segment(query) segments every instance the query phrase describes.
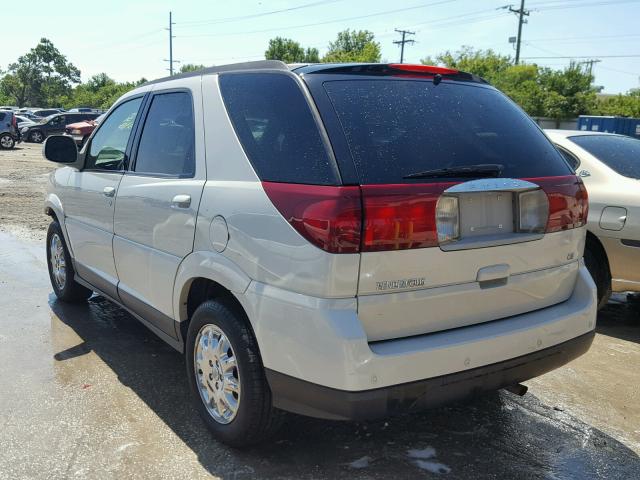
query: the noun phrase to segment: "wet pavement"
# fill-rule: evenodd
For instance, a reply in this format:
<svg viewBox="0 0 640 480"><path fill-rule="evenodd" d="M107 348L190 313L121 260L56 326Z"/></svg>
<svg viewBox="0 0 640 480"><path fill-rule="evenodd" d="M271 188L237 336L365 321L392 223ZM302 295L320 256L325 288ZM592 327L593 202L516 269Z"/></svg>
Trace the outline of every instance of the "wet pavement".
<svg viewBox="0 0 640 480"><path fill-rule="evenodd" d="M47 278L43 245L0 233L0 479L80 478L303 478L452 478L594 478L613 479L640 478L640 306L618 295L600 315L596 339L589 353L561 369L529 382L530 391L524 398L501 392L420 414L367 423L330 422L291 416L278 436L268 444L245 451L232 450L215 442L201 423L189 400L183 358L122 310L95 295L86 305L67 305L55 301Z"/></svg>

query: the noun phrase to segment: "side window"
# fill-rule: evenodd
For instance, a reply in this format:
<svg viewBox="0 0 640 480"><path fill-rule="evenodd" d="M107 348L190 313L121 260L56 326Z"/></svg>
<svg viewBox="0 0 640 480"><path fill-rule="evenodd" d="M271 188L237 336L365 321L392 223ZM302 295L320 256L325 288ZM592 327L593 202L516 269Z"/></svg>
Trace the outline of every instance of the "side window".
<svg viewBox="0 0 640 480"><path fill-rule="evenodd" d="M2 112L0 112L0 121L4 121L6 114Z"/></svg>
<svg viewBox="0 0 640 480"><path fill-rule="evenodd" d="M270 181L327 185L336 184L338 179L308 104L300 88L292 78L281 74L259 73L251 74L225 74L220 76L219 81L226 108L235 130L249 159L261 180Z"/></svg>
<svg viewBox="0 0 640 480"><path fill-rule="evenodd" d="M88 150L85 166L86 169L119 170L123 168L126 147L137 115L142 101L142 96L125 102L118 106L101 124L99 129L94 136Z"/></svg>
<svg viewBox="0 0 640 480"><path fill-rule="evenodd" d="M191 96L185 92L173 92L154 95L144 124L136 157L134 171L140 173L188 177L195 175L194 128L194 119Z"/></svg>
<svg viewBox="0 0 640 480"><path fill-rule="evenodd" d="M556 145L557 148L561 154L572 170L576 171L580 163L579 159L574 155L567 150L560 146Z"/></svg>
<svg viewBox="0 0 640 480"><path fill-rule="evenodd" d="M57 116L52 119L49 123L52 126L56 126L63 125L64 123L65 117L61 115L62 116Z"/></svg>

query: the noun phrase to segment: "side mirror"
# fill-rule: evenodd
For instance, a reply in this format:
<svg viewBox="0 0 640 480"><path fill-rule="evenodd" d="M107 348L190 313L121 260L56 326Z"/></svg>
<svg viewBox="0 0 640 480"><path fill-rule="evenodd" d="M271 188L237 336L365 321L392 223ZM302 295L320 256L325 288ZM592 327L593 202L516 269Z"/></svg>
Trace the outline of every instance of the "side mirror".
<svg viewBox="0 0 640 480"><path fill-rule="evenodd" d="M54 162L59 163L78 168L81 168L80 163L83 163L83 159L79 157L77 146L72 137L61 135L54 135L48 137L45 141L43 147L43 156L48 160Z"/></svg>

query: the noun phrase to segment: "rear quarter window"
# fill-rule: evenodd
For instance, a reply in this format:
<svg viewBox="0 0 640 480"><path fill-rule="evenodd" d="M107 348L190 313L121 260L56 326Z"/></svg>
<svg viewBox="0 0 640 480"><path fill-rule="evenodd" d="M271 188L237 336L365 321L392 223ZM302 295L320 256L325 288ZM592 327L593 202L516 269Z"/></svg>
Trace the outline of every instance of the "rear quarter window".
<svg viewBox="0 0 640 480"><path fill-rule="evenodd" d="M298 83L288 75L270 73L221 74L219 82L224 102L237 135L258 176L265 181L326 185L337 184L339 180L335 166L328 152L308 103Z"/></svg>
<svg viewBox="0 0 640 480"><path fill-rule="evenodd" d="M433 182L442 181L438 179L405 179L406 175L429 170L477 164L503 164L502 177L518 178L566 175L572 173L560 154L528 117L511 101L495 89L471 84L442 81L438 86L429 80L386 79L328 80L323 84L344 131L362 184Z"/></svg>
<svg viewBox="0 0 640 480"><path fill-rule="evenodd" d="M619 174L631 178L640 179L640 140L620 135L583 135L569 137L569 140L576 144L587 151Z"/></svg>

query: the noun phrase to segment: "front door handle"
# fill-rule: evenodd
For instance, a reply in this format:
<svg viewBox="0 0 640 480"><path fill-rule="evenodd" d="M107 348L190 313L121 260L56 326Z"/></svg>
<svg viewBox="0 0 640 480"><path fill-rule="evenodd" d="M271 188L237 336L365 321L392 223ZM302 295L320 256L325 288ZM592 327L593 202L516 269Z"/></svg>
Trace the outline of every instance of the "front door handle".
<svg viewBox="0 0 640 480"><path fill-rule="evenodd" d="M104 187L103 191L103 195L107 197L114 197L116 190L114 187L106 186L108 187Z"/></svg>
<svg viewBox="0 0 640 480"><path fill-rule="evenodd" d="M191 196L186 194L181 194L174 196L172 200L172 207L181 208L189 208L190 206L191 200Z"/></svg>

